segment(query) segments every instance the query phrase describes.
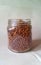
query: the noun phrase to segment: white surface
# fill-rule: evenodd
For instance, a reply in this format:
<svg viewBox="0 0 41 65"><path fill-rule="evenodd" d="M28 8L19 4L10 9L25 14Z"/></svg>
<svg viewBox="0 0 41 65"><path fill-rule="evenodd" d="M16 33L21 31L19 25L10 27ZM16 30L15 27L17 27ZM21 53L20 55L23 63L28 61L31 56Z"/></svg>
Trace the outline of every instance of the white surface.
<svg viewBox="0 0 41 65"><path fill-rule="evenodd" d="M2 37L0 38L1 40L0 40L0 65L41 65L41 42L40 45L37 46L36 48L31 51L25 53L15 53L15 52L13 52L8 49L8 45L7 44L9 43L7 42L7 36L6 35L3 35L4 34L0 35ZM3 36L2 35L3 35Z"/></svg>

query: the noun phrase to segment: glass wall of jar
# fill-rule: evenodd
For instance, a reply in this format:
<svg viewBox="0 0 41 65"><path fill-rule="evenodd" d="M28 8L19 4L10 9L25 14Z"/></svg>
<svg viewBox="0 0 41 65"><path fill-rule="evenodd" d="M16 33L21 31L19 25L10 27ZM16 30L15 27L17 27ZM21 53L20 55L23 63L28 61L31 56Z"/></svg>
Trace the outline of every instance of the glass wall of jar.
<svg viewBox="0 0 41 65"><path fill-rule="evenodd" d="M8 42L9 40L8 47L9 49L16 52L23 52L27 51L31 49L32 41L32 33L31 28L32 30L31 21L30 19L9 19L8 21L8 25L7 29L8 33Z"/></svg>

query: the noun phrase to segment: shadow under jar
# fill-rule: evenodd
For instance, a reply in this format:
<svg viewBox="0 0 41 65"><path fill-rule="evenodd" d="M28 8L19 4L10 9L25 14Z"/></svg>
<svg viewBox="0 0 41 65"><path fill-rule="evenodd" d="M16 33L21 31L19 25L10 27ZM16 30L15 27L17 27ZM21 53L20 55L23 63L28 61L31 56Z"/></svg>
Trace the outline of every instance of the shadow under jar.
<svg viewBox="0 0 41 65"><path fill-rule="evenodd" d="M9 40L8 48L13 51L18 52L23 52L27 51L31 49L32 41L32 36L31 27L32 29L31 24L31 20L29 19L9 19L8 21L8 25L7 29L8 33L8 42Z"/></svg>

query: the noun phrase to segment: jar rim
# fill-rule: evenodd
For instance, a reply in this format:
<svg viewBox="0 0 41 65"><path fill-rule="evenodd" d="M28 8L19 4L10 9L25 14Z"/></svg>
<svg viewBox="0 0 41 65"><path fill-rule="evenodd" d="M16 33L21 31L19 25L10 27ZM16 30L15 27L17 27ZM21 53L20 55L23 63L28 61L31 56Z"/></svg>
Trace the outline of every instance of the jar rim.
<svg viewBox="0 0 41 65"><path fill-rule="evenodd" d="M28 18L29 19L8 19L8 24L9 22L13 22L16 21L14 22L22 20L23 21L28 22L32 20Z"/></svg>

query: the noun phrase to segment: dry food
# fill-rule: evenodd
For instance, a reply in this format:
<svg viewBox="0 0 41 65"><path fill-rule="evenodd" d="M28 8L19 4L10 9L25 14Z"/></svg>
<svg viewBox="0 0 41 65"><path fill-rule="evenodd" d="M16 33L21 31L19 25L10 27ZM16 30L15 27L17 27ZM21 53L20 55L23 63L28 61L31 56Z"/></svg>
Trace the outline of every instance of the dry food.
<svg viewBox="0 0 41 65"><path fill-rule="evenodd" d="M19 23L19 25L15 26L12 30L12 26L10 31L8 28L8 31L9 43L10 48L16 51L21 52L26 51L31 48L32 39L31 26L30 24L26 23Z"/></svg>

